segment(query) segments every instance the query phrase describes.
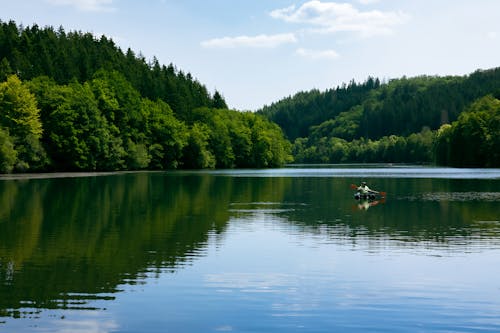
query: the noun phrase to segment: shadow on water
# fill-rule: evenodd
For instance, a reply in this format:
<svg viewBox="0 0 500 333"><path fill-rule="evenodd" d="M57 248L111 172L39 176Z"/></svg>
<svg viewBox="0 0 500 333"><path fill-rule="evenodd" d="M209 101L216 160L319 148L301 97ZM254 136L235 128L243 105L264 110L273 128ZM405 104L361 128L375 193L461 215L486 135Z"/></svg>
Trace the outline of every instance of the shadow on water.
<svg viewBox="0 0 500 333"><path fill-rule="evenodd" d="M165 173L136 173L97 177L0 181L0 296L0 316L36 316L37 309L88 309L88 301L98 299L112 299L119 285L140 283L148 276L166 271L174 271L201 255L211 236L217 238L223 233L230 218L229 202L239 198L267 200L268 194L283 188L279 179L269 179L255 186L251 183L227 178L202 175L181 175Z"/></svg>
<svg viewBox="0 0 500 333"><path fill-rule="evenodd" d="M500 235L498 181L484 180L430 179L376 179L370 185L374 188L388 192L386 201L360 211L349 185L360 180L351 178L277 177L236 177L213 173L134 173L95 177L18 180L0 181L0 317L34 317L42 309L90 309L92 300L112 300L122 284L141 284L149 276L166 272L174 272L203 254L210 242L222 239L230 222L249 216L268 216L288 225L298 233L325 234L330 241L360 243L373 238L386 238L393 247L404 246L404 242L420 242L426 246L466 247L479 238L486 238L498 245Z"/></svg>

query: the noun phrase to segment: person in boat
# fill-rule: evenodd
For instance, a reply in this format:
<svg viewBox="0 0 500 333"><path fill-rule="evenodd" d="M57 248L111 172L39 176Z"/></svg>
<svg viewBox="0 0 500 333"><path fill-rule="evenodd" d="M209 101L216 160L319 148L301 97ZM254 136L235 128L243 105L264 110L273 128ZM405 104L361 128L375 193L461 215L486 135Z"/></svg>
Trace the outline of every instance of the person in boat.
<svg viewBox="0 0 500 333"><path fill-rule="evenodd" d="M367 186L367 183L363 181L359 187L357 188L358 194L359 196L364 197L368 197L376 195L374 194L379 194L379 192L371 189Z"/></svg>

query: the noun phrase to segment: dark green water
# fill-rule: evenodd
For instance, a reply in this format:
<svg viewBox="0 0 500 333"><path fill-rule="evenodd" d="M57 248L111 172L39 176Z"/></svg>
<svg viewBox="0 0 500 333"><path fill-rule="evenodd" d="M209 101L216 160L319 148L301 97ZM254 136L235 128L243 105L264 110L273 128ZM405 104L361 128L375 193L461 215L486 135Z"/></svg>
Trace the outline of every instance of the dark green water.
<svg viewBox="0 0 500 333"><path fill-rule="evenodd" d="M96 176L39 179L8 177L0 178L0 332L367 332L500 332L500 170L468 170L425 168L360 168L346 167L261 170L117 174ZM366 179L371 187L388 193L386 200L361 203L354 200L349 185Z"/></svg>

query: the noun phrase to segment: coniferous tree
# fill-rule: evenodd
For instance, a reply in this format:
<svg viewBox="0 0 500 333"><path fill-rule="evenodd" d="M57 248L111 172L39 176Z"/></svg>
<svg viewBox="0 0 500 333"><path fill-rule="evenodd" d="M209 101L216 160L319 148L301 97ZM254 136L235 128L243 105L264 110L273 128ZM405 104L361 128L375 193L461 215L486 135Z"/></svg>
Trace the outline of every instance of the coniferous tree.
<svg viewBox="0 0 500 333"><path fill-rule="evenodd" d="M13 21L6 23L0 21L0 59L6 59L13 73L17 73L20 79L29 80L39 76L45 75L52 78L59 84L66 84L75 79L81 83L91 80L96 72L102 69L109 70L115 70L121 72L142 97L146 97L152 100L161 99L168 103L176 114L180 116L196 107L215 107L224 106L225 102L221 95L211 97L206 88L189 73L185 73L177 69L172 65L166 66L160 66L158 59L154 58L149 64L140 53L138 55L129 49L124 53L115 44L112 40L104 36L99 38L89 33L72 31L68 33L61 27L56 31L51 26L41 29L36 25L20 29ZM221 98L215 103L215 97Z"/></svg>

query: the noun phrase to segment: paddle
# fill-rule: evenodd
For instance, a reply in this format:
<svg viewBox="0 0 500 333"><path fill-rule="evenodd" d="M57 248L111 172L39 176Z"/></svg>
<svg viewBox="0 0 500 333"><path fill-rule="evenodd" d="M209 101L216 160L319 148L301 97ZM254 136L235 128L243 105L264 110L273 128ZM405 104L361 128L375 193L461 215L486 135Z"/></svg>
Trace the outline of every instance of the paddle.
<svg viewBox="0 0 500 333"><path fill-rule="evenodd" d="M383 191L381 191L377 193L382 197L386 197L387 193ZM350 185L351 189L355 190L359 187L357 185L353 184Z"/></svg>

